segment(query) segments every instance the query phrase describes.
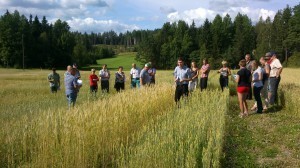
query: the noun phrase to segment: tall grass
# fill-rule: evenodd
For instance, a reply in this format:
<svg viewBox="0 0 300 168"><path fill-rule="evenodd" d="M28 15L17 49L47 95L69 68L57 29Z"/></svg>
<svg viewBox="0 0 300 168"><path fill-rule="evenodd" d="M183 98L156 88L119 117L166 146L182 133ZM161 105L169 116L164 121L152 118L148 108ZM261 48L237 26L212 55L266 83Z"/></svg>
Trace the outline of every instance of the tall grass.
<svg viewBox="0 0 300 168"><path fill-rule="evenodd" d="M219 161L221 156L225 123L225 116L228 111L229 99L229 90L226 90L226 92L214 91L200 93L195 91L183 108L179 110L172 110L151 123L140 132L134 142L128 146L124 145L120 152L121 157L118 162L119 167L220 167Z"/></svg>
<svg viewBox="0 0 300 168"><path fill-rule="evenodd" d="M65 108L60 109L55 112L48 110L33 119L28 119L26 116L13 123L14 132L6 132L8 125L2 128L3 136L5 144L3 150L2 166L8 166L15 167L17 166L42 167L52 166L57 167L84 167L115 166L116 154L119 150L121 144L127 144L131 141L132 135L138 131L155 116L165 113L172 107L173 101L169 96L173 87L165 86L145 89L139 91L133 90L115 95L101 100L81 105L70 111L66 111Z"/></svg>

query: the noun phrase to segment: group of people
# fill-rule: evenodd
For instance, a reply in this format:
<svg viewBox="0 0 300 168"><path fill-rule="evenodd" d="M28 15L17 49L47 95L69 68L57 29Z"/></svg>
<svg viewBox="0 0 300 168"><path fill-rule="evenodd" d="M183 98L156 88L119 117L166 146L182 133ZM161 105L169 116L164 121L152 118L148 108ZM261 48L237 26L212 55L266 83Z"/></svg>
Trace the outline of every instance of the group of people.
<svg viewBox="0 0 300 168"><path fill-rule="evenodd" d="M81 76L76 64L73 64L73 66L67 66L67 70L64 75L65 91L68 102L69 108L74 106L76 102L77 95L82 85L82 81L80 80ZM156 70L151 64L152 62L146 63L143 69L138 68L134 62L130 71L131 88L139 88L145 86L149 86L155 84L155 80ZM110 72L107 68L107 64L104 64L99 72L99 75L96 75L96 70L91 68L91 73L89 76L90 93L95 96L98 90L98 81L100 81L100 85L101 87L102 93L109 93L110 86L109 81L111 76ZM115 72L115 80L114 87L118 93L119 92L125 89L125 85L126 77L122 66L119 66L117 72ZM50 89L52 93L56 93L60 88L60 77L55 68L52 68L52 72L48 76L48 81L50 84Z"/></svg>
<svg viewBox="0 0 300 168"><path fill-rule="evenodd" d="M189 93L197 88L199 75L200 77L200 85L199 87L201 91L205 90L207 88L208 78L210 70L210 66L207 59L203 59L203 64L200 69L197 66L195 61L191 61L191 68L185 65L183 59L180 57L177 62L177 66L174 71L174 80L176 84L175 95L175 99L176 105L182 96L183 96L187 97ZM218 70L218 73L220 73L220 86L222 90L223 91L225 87L228 87L228 76L232 74L231 73L230 69L227 65L227 61L222 61L222 68Z"/></svg>
<svg viewBox="0 0 300 168"><path fill-rule="evenodd" d="M240 111L240 117L248 116L248 105L246 100L252 100L252 96L254 94L255 102L251 110L256 112L260 114L268 109L270 105L273 106L277 97L277 92L280 80L280 75L282 71L282 66L275 52L267 52L266 55L260 58L259 62L255 60L251 60L250 54L246 54L245 59L242 59L239 63L240 68L236 75L232 75L234 79L237 84L237 92L239 103ZM191 64L191 68L189 68L185 65L182 58L178 58L177 65L174 71L174 80L176 84L175 95L175 102L180 106L178 103L182 96L187 97L190 91L193 91L197 86L198 82L198 78L200 75L200 90L202 91L207 88L208 74L209 76L210 68L207 59L204 59L202 67L199 69L194 61ZM222 61L222 68L217 71L220 75L219 81L222 92L227 86L228 88L229 77L231 74L231 70L227 65L227 61ZM263 98L264 105L263 105L261 97Z"/></svg>
<svg viewBox="0 0 300 168"><path fill-rule="evenodd" d="M256 111L259 114L268 109L270 105L273 106L277 98L277 92L279 84L281 78L280 76L283 68L275 52L269 52L259 59L259 62L255 60L251 60L251 55L247 54L244 59L239 62L240 69L235 77L235 80L238 84L237 89L240 111L240 117L248 116L248 108L247 99L252 100L252 91L255 99L255 103L251 109L252 111ZM261 96L264 100L262 102Z"/></svg>
<svg viewBox="0 0 300 168"><path fill-rule="evenodd" d="M240 110L240 117L248 116L248 105L246 100L252 100L252 93L254 94L255 102L251 110L260 113L268 109L269 105L274 105L277 96L277 92L280 80L280 75L282 71L282 66L279 60L278 60L275 52L268 52L265 56L260 58L259 62L255 60L251 60L250 54L247 54L239 63L240 68L236 75L232 75L237 85L237 92ZM177 61L177 66L174 71L174 81L176 85L175 94L175 103L179 106L179 102L182 96L187 97L189 93L197 88L198 84L198 77L200 77L200 90L202 91L207 88L208 77L210 70L210 66L207 59L204 59L201 68L198 68L195 61L192 61L190 68L185 65L183 60L180 56ZM77 98L77 95L82 85L81 76L76 64L72 66L68 66L64 76L65 90L69 106L70 107L74 106ZM146 63L143 69L138 68L134 62L130 71L130 88L139 88L142 86L150 86L151 84L155 84L156 69L150 63ZM96 75L96 70L91 68L91 74L89 75L90 93L96 95L98 88L98 81L100 81L101 89L103 93L109 93L110 87L109 82L111 75L105 63L99 73L99 75ZM219 81L222 91L228 86L229 78L231 71L226 61L222 61L222 68L217 71L220 75ZM115 74L115 80L114 87L118 93L125 88L126 75L123 71L123 67L119 66L118 70ZM60 88L60 77L55 68L53 68L51 73L48 76L48 80L50 84L50 89L52 93L56 93Z"/></svg>

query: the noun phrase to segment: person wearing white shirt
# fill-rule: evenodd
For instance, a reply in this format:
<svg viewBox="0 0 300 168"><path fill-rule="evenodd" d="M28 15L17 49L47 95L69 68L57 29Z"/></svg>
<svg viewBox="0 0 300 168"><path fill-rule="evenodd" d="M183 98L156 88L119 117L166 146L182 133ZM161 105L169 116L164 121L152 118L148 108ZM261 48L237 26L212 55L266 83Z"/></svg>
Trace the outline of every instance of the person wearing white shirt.
<svg viewBox="0 0 300 168"><path fill-rule="evenodd" d="M99 76L101 79L101 89L103 93L105 93L103 92L109 93L109 85L110 73L108 69L107 70L107 66L105 63L102 68L103 69L99 71Z"/></svg>
<svg viewBox="0 0 300 168"><path fill-rule="evenodd" d="M279 60L278 60L275 52L269 52L271 53L266 53L271 55L270 64L270 68L269 83L268 94L269 100L270 105L273 105L277 96L277 92L278 88L281 78L280 76L283 68Z"/></svg>
<svg viewBox="0 0 300 168"><path fill-rule="evenodd" d="M262 104L260 93L263 87L263 83L262 81L263 77L263 73L262 68L258 66L258 64L254 59L252 62L252 69L254 70L252 76L252 83L254 95L254 97L256 101L257 107L256 112L258 113L262 113L263 109Z"/></svg>
<svg viewBox="0 0 300 168"><path fill-rule="evenodd" d="M178 64L174 71L174 81L176 84L175 97L175 101L179 108L179 104L178 103L180 99L182 96L187 97L189 93L188 86L188 84L191 79L191 69L186 66L184 66L184 62L182 58L178 58L177 64Z"/></svg>
<svg viewBox="0 0 300 168"><path fill-rule="evenodd" d="M140 72L141 70L137 67L136 66L135 62L134 64L133 62L132 67L130 71L131 83L131 88L140 88Z"/></svg>

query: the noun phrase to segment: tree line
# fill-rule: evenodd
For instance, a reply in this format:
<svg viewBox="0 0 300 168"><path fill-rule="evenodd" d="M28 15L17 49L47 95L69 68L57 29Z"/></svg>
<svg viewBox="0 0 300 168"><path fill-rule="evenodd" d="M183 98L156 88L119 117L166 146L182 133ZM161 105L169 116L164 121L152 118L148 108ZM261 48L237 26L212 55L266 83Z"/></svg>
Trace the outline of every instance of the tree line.
<svg viewBox="0 0 300 168"><path fill-rule="evenodd" d="M44 16L40 22L39 17L30 15L29 19L15 11L11 13L8 11L0 17L0 66L5 67L10 67L21 68L24 62L25 68L48 68L53 66L62 67L73 62L82 65L95 64L97 59L103 58L112 57L119 51L137 51L136 60L145 63L151 61L160 69L171 69L175 67L176 60L179 56L184 58L188 62L193 60L200 63L203 58L208 58L212 68L219 68L221 60L227 60L231 67L235 67L240 59L246 54L251 54L253 58L257 59L262 56L268 51L272 50L277 52L279 58L283 61L292 55L298 58L300 49L300 4L292 8L288 6L277 12L273 20L270 18L265 19L260 18L258 22L254 24L248 16L238 13L234 20L228 15L222 17L218 15L210 22L207 18L202 25L197 27L194 22L190 25L183 20L173 23L167 22L161 28L153 30L136 30L118 34L112 30L107 32L99 33L89 33L71 32L69 26L66 22L59 19L50 25Z"/></svg>
<svg viewBox="0 0 300 168"><path fill-rule="evenodd" d="M257 23L253 24L250 18L246 15L238 13L233 22L229 15L222 17L218 15L210 22L207 18L201 27L196 27L194 22L190 25L183 21L179 21L175 23L165 23L162 28L154 31L148 34L147 39L141 42L138 47L137 59L143 62L150 60L156 64L160 68L164 68L168 69L173 68L177 58L181 56L188 62L194 60L200 64L204 58L208 59L211 66L215 69L219 67L222 60L227 60L231 67L235 67L240 59L244 58L245 54L251 54L253 59L258 59L269 51L276 51L278 56L282 62L292 55L299 58L297 60L299 66L300 56L299 52L300 50L300 4L292 8L288 6L282 10L279 10L272 21L270 17L266 18L265 20L261 17Z"/></svg>

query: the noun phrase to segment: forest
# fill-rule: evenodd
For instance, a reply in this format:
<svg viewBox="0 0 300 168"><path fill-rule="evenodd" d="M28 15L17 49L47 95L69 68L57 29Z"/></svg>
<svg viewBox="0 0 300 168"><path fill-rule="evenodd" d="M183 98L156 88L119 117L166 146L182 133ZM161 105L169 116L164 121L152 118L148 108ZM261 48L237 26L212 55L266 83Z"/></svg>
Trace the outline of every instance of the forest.
<svg viewBox="0 0 300 168"><path fill-rule="evenodd" d="M207 58L212 68L219 68L221 60L227 60L230 66L234 68L237 64L239 60L249 53L255 59L257 59L269 51L275 51L281 61L285 61L291 57L296 61L290 61L291 65L299 63L300 51L300 4L293 7L287 6L283 9L276 12L275 18L260 18L258 22L254 23L248 16L240 13L232 19L229 15L224 16L218 15L211 21L207 19L201 26L197 26L194 22L190 25L183 20L173 23L167 22L162 25L162 27L154 30L138 30L117 33L113 30L106 32L100 32L84 33L71 31L70 27L67 22L59 19L50 24L45 16L41 19L37 16L33 17L32 15L28 18L17 11L12 12L6 11L0 18L0 67L25 68L41 68L64 67L75 62L80 66L95 64L97 59L112 57L122 51L136 51L136 60L142 63L152 61L158 69L170 69L174 68L177 57L183 57L187 64L193 60L200 63L203 58Z"/></svg>

